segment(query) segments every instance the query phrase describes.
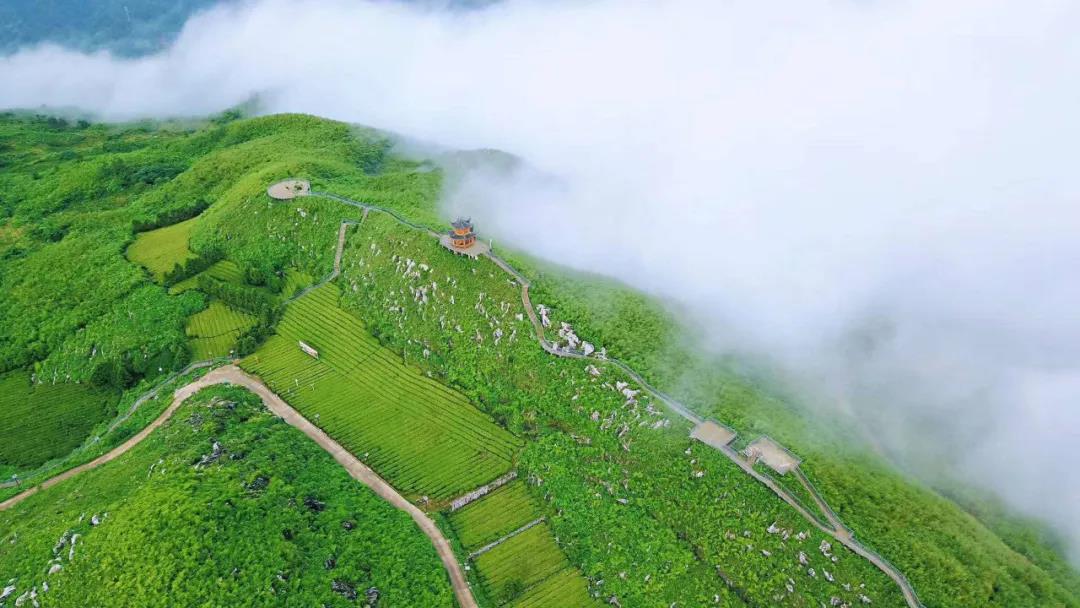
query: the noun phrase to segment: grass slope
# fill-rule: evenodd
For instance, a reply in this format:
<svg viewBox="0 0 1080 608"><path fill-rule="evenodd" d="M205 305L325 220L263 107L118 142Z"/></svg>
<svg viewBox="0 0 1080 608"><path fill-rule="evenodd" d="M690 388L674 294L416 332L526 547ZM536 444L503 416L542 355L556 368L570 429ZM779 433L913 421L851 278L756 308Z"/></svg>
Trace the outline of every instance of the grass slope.
<svg viewBox="0 0 1080 608"><path fill-rule="evenodd" d="M356 482L315 444L264 409L256 396L236 388L217 387L201 391L179 410L170 422L122 458L40 493L0 515L0 571L17 587L13 597L35 588L44 606L356 606L358 602L345 596L353 589L363 599L369 590L377 590L379 607L449 607L455 605L447 576L431 544L410 519ZM221 447L221 457L205 464L215 442Z"/></svg>
<svg viewBox="0 0 1080 608"><path fill-rule="evenodd" d="M919 483L902 476L870 447L859 442L863 432L842 417L816 418L767 386L767 380L738 372L736 363L704 355L696 349L692 328L681 327L659 303L611 281L526 262L535 278L532 301L551 307L553 321L570 321L583 338L608 347L609 353L629 362L650 381L706 414L735 427L743 440L767 433L803 457L803 469L832 507L863 543L883 554L908 576L925 604L956 606L1080 606L1080 575L1067 564L1062 551L1029 551L1030 545L1018 544L1015 550L962 508ZM788 488L797 485L795 480L779 479ZM1039 554L1040 561L1029 560L1027 554ZM810 498L797 490L797 495L807 503Z"/></svg>
<svg viewBox="0 0 1080 608"><path fill-rule="evenodd" d="M196 256L188 249L188 240L198 218L192 218L169 226L138 234L135 240L127 249L127 256L131 261L144 267L151 273L156 281L162 282L166 273L176 265L181 264Z"/></svg>
<svg viewBox="0 0 1080 608"><path fill-rule="evenodd" d="M452 255L425 234L403 228L383 215L372 214L348 244L343 261L343 305L358 312L374 334L437 377L460 388L499 420L529 439L517 463L520 476L542 482L543 510L568 557L590 581L590 591L616 597L626 605L711 604L718 595L724 604L813 605L834 596L853 603L864 593L877 605L903 606L903 600L894 584L866 561L837 547L828 557L815 549L825 538L764 487L749 480L743 472L717 452L690 441L685 424L671 423L645 395L628 401L616 386L625 379L618 371L597 362L604 369L599 377L588 372L586 362L551 357L537 346L521 307L520 292L492 262ZM773 523L794 535L806 533L796 542L766 531ZM416 276L409 263L430 268ZM427 284L427 299L415 294ZM806 552L808 565L800 564L799 553ZM818 573L827 567L834 582Z"/></svg>

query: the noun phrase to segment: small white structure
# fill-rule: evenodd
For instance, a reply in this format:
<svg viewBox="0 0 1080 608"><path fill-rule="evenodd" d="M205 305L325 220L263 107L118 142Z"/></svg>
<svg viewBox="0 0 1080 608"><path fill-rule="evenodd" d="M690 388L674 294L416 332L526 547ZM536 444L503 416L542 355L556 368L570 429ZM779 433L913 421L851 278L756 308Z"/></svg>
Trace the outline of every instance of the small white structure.
<svg viewBox="0 0 1080 608"><path fill-rule="evenodd" d="M760 460L779 474L784 475L799 465L802 460L768 436L762 436L749 444L744 451L751 464Z"/></svg>
<svg viewBox="0 0 1080 608"><path fill-rule="evenodd" d="M318 351L309 345L302 341L298 341L298 344L301 350L308 355L316 359L319 359L319 355Z"/></svg>

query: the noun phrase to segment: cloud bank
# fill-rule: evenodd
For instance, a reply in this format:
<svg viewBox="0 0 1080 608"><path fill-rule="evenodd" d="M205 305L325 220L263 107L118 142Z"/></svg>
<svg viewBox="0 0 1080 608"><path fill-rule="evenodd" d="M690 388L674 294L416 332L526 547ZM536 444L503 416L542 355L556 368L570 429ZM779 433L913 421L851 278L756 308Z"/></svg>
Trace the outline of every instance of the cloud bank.
<svg viewBox="0 0 1080 608"><path fill-rule="evenodd" d="M216 9L192 18L168 52L132 61L41 46L0 60L0 107L77 106L111 118L209 113L259 95L269 110L306 112L383 127L448 146L501 148L521 156L557 183L529 178L467 181L448 204L483 218L484 227L521 248L568 265L616 276L643 289L677 300L711 328L710 342L718 349L766 353L827 398L842 401L885 433L881 439L891 450L948 459L974 481L996 488L1016 506L1049 519L1080 548L1080 276L1080 35L1080 4L1068 1L802 1L777 5L738 0L658 0L509 1L465 13L389 3L267 0ZM537 228L560 238L531 239ZM664 243L643 244L642 235L654 235Z"/></svg>

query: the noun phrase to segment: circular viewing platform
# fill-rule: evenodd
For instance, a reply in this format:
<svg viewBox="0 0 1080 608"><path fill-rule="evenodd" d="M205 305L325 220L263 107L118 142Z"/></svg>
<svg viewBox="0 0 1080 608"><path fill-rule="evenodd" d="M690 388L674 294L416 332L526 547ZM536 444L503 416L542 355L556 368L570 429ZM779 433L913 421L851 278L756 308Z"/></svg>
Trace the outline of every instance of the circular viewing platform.
<svg viewBox="0 0 1080 608"><path fill-rule="evenodd" d="M310 195L310 184L307 180L295 179L288 179L276 183L268 187L267 193L271 198L279 200L289 200L298 197Z"/></svg>
<svg viewBox="0 0 1080 608"><path fill-rule="evenodd" d="M479 240L474 241L468 248L461 248L454 245L448 233L440 236L440 243L447 249L457 254L468 256L472 258L476 258L487 253L490 249L488 244Z"/></svg>

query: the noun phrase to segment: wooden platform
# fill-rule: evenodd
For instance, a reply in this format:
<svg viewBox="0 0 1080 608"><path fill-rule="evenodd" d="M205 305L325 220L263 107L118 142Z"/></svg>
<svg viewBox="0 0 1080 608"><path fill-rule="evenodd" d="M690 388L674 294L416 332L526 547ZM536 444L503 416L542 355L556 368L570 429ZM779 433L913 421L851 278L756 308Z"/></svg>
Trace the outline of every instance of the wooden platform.
<svg viewBox="0 0 1080 608"><path fill-rule="evenodd" d="M800 464L802 460L768 436L763 436L750 443L743 451L752 462L759 460L781 475L785 474Z"/></svg>
<svg viewBox="0 0 1080 608"><path fill-rule="evenodd" d="M720 449L726 446L736 437L736 433L730 428L711 420L706 420L695 426L690 435L690 437L715 448Z"/></svg>
<svg viewBox="0 0 1080 608"><path fill-rule="evenodd" d="M486 254L490 251L490 247L487 243L477 240L467 249L461 249L453 246L449 234L440 235L439 241L442 246L456 254L465 255L474 259Z"/></svg>

